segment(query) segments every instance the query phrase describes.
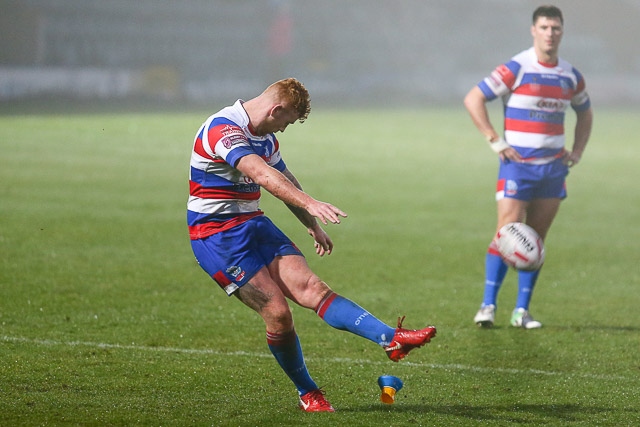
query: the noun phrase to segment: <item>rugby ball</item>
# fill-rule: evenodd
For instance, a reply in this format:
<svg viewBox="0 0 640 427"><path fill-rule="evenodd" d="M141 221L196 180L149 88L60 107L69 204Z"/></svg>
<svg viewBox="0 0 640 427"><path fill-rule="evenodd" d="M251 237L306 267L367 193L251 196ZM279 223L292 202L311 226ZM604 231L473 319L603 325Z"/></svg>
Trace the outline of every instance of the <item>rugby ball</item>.
<svg viewBox="0 0 640 427"><path fill-rule="evenodd" d="M543 241L534 229L524 223L516 222L511 222L500 228L494 239L498 250L505 263L511 267L520 270L534 271L540 268L544 262L545 252Z"/></svg>

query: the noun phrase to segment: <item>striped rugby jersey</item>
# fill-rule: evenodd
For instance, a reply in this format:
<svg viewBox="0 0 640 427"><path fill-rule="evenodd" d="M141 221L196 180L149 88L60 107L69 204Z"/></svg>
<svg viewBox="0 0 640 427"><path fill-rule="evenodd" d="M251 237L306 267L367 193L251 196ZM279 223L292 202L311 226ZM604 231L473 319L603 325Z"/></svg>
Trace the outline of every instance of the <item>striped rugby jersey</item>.
<svg viewBox="0 0 640 427"><path fill-rule="evenodd" d="M251 154L257 154L263 158L267 164L282 172L286 167L279 150L279 144L274 134L269 134L263 137L253 135L250 129L248 116L242 105L242 101L238 100L231 106L225 108L209 117L200 128L195 137L190 163L189 186L190 192L187 204L187 220L191 240L204 238L242 223L247 220L263 213L259 208L260 186L234 167L241 157Z"/></svg>
<svg viewBox="0 0 640 427"><path fill-rule="evenodd" d="M556 65L543 64L538 61L533 46L515 56L508 62L497 67L491 74L477 85L489 101L501 96L504 106L504 139L526 159L556 158L564 149L565 142L564 127L565 111L570 105L576 112L585 111L590 107L590 100L585 88L585 82L581 74L568 62L560 58Z"/></svg>

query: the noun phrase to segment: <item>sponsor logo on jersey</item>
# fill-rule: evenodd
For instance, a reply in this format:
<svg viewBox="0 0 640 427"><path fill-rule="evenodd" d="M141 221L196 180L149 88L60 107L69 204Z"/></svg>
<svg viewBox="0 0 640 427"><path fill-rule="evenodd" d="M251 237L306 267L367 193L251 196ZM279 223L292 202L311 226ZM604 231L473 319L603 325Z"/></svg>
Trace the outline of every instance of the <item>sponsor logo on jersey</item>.
<svg viewBox="0 0 640 427"><path fill-rule="evenodd" d="M237 126L225 125L220 130L220 134L224 136L232 135L235 134L239 134L243 135L243 134L242 130L238 127Z"/></svg>
<svg viewBox="0 0 640 427"><path fill-rule="evenodd" d="M221 136L220 140L224 147L228 149L237 144L246 143L247 140L245 135L241 129L235 126L226 125L219 130Z"/></svg>
<svg viewBox="0 0 640 427"><path fill-rule="evenodd" d="M502 82L500 74L496 71L495 71L491 73L489 77L489 80L493 88L495 88L499 87Z"/></svg>
<svg viewBox="0 0 640 427"><path fill-rule="evenodd" d="M241 193L253 193L259 191L260 191L260 187L258 184L252 183L243 184L241 183L236 183L233 188L234 191ZM250 181L250 178L246 177L245 178Z"/></svg>
<svg viewBox="0 0 640 427"><path fill-rule="evenodd" d="M220 140L224 147L228 149L229 149L235 145L242 144L246 142L246 137L243 135L229 135L227 136L223 136Z"/></svg>
<svg viewBox="0 0 640 427"><path fill-rule="evenodd" d="M509 75L512 71L504 64L502 64L495 69L496 74L500 77L500 81L503 81L505 77Z"/></svg>
<svg viewBox="0 0 640 427"><path fill-rule="evenodd" d="M271 150L273 148L269 141L261 141L251 140L250 142L257 154L266 162L269 163L273 154Z"/></svg>
<svg viewBox="0 0 640 427"><path fill-rule="evenodd" d="M558 80L559 78L559 76L554 74L546 74L542 73L541 75L540 73L541 78L551 80Z"/></svg>
<svg viewBox="0 0 640 427"><path fill-rule="evenodd" d="M544 110L553 111L563 111L565 106L565 105L561 100L555 99L541 99L536 103L537 107Z"/></svg>

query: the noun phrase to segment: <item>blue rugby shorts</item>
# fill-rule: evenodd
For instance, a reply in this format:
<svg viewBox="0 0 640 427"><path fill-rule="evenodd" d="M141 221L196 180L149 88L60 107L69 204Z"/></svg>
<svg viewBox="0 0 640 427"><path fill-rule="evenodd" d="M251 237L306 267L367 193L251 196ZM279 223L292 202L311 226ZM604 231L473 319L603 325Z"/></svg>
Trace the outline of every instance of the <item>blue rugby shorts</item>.
<svg viewBox="0 0 640 427"><path fill-rule="evenodd" d="M193 252L199 264L218 284L229 295L248 282L262 267L267 266L278 256L295 255L303 256L301 252L290 239L265 216L261 215L253 218L229 230L220 232L206 238L191 241Z"/></svg>
<svg viewBox="0 0 640 427"><path fill-rule="evenodd" d="M508 161L506 162L500 162L496 192L496 201L505 198L512 198L525 201L530 201L534 199L547 198L559 198L563 199L567 197L566 184L566 177L569 172L568 166L564 165L561 159L549 163L541 165Z"/></svg>

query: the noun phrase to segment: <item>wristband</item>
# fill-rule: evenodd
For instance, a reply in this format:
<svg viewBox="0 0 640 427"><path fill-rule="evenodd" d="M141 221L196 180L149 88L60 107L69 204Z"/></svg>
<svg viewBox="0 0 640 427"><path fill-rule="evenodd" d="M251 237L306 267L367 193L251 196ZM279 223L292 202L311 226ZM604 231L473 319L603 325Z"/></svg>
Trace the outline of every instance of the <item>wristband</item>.
<svg viewBox="0 0 640 427"><path fill-rule="evenodd" d="M489 143L490 148L496 153L498 153L498 154L504 150L510 147L510 145L501 137L497 140L493 142L489 141L491 137L487 137L487 140Z"/></svg>

